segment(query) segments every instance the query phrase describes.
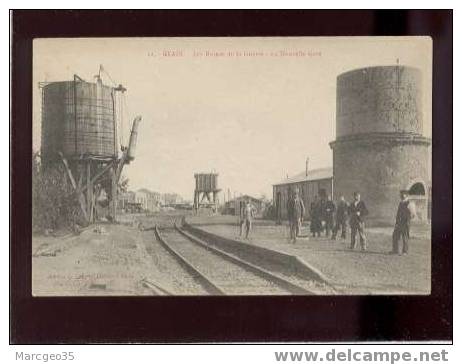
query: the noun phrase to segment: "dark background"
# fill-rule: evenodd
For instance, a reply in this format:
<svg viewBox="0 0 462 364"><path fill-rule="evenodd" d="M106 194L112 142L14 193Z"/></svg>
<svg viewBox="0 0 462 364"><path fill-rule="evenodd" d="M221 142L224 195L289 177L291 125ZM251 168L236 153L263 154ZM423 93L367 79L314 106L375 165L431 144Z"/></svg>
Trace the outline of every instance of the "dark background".
<svg viewBox="0 0 462 364"><path fill-rule="evenodd" d="M392 340L452 340L452 245L453 241L452 128L453 17L451 11L384 10L280 11L261 10L211 11L27 11L12 12L12 92L10 161L11 165L10 238L10 344L44 343L77 343L172 342L363 341ZM432 270L432 296L238 297L192 297L32 298L31 293L31 212L32 90L32 40L37 37L206 36L369 36L374 35L427 35L433 37L433 93Z"/></svg>

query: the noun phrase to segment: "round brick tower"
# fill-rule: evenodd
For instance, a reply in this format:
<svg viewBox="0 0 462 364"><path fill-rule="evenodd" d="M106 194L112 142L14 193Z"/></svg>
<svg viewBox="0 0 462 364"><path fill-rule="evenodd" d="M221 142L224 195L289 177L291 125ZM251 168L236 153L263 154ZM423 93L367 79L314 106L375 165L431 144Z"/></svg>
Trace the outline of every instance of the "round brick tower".
<svg viewBox="0 0 462 364"><path fill-rule="evenodd" d="M337 76L336 140L330 143L333 153L333 187L335 199L343 194L347 200L351 200L354 191L359 191L369 210L369 221L374 224L393 224L399 197L399 190L408 189L417 209L417 219L425 221L429 218L429 197L431 176L429 165L429 148L431 141L422 135L421 74L418 69L404 66L380 66L353 70Z"/></svg>

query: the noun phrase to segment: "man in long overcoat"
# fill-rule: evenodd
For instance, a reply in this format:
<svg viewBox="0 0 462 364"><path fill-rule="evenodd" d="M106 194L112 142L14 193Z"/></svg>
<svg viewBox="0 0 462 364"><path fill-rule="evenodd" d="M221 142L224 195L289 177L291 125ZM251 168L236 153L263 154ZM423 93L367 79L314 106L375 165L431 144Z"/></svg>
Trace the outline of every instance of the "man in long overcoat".
<svg viewBox="0 0 462 364"><path fill-rule="evenodd" d="M343 195L341 195L337 204L337 207L335 217L335 226L332 237L333 240L336 240L339 230L341 230L341 235L342 239L346 239L346 235L348 215L348 209L349 207Z"/></svg>
<svg viewBox="0 0 462 364"><path fill-rule="evenodd" d="M399 254L399 241L401 238L403 243L402 250L402 254L405 255L408 253L408 246L410 227L412 218L415 216L415 208L412 202L408 198L408 191L403 190L399 192L401 200L400 200L397 211L396 218L395 226L392 237L393 247L391 253L394 254Z"/></svg>
<svg viewBox="0 0 462 364"><path fill-rule="evenodd" d="M350 248L354 249L356 245L356 234L359 234L361 251L365 251L367 247L366 237L365 230L365 217L369 214L365 204L362 200L359 192L354 192L354 199L351 203L349 207L349 212L351 232L351 244Z"/></svg>

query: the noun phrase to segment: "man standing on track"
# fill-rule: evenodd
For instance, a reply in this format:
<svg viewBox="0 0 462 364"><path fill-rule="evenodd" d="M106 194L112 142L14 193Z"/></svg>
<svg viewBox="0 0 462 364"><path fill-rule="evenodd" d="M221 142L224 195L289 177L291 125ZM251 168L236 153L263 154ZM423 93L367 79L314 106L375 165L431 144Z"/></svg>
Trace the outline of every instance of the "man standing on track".
<svg viewBox="0 0 462 364"><path fill-rule="evenodd" d="M354 192L354 201L350 204L349 211L350 218L351 236L351 244L350 249L354 249L356 245L356 233L360 234L359 235L360 241L361 251L366 251L367 246L366 242L365 227L365 223L364 219L368 212L364 202L361 199L359 192Z"/></svg>
<svg viewBox="0 0 462 364"><path fill-rule="evenodd" d="M290 242L296 243L296 240L300 233L301 227L305 212L305 209L303 201L299 196L299 191L296 189L292 198L290 198L287 206L288 216L290 227Z"/></svg>

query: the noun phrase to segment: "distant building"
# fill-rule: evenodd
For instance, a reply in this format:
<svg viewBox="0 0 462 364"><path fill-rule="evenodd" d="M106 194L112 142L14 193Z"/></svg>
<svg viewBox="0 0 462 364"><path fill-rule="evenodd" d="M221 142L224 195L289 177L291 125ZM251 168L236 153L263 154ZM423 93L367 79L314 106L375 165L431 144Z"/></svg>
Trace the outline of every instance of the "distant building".
<svg viewBox="0 0 462 364"><path fill-rule="evenodd" d="M126 209L128 205L134 203L135 201L135 192L131 191L127 191L127 192L119 194L118 197L118 201L117 205L118 209Z"/></svg>
<svg viewBox="0 0 462 364"><path fill-rule="evenodd" d="M162 194L158 192L153 191L152 193L151 191L151 198L156 208L159 208L162 204Z"/></svg>
<svg viewBox="0 0 462 364"><path fill-rule="evenodd" d="M273 201L276 215L276 219L287 219L287 205L290 194L297 188L299 192L299 195L303 200L308 216L310 204L314 201L315 196L323 196L332 195L333 191L333 170L332 167L316 169L306 171L289 178L283 180L273 185Z"/></svg>
<svg viewBox="0 0 462 364"><path fill-rule="evenodd" d="M225 214L238 216L242 208L245 204L248 199L251 203L256 209L258 214L260 214L264 207L264 203L262 199L260 199L247 195L243 195L232 200L226 201L223 213Z"/></svg>
<svg viewBox="0 0 462 364"><path fill-rule="evenodd" d="M154 192L144 188L140 189L135 192L135 201L136 203L140 203L143 209L149 211L156 211L159 209L161 200L161 194L157 192Z"/></svg>
<svg viewBox="0 0 462 364"><path fill-rule="evenodd" d="M183 199L179 194L173 193L164 193L162 196L162 200L163 204L168 206L175 205L183 203Z"/></svg>

